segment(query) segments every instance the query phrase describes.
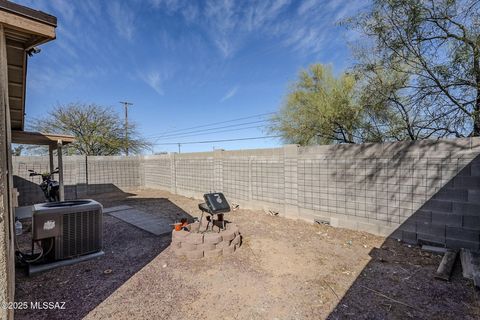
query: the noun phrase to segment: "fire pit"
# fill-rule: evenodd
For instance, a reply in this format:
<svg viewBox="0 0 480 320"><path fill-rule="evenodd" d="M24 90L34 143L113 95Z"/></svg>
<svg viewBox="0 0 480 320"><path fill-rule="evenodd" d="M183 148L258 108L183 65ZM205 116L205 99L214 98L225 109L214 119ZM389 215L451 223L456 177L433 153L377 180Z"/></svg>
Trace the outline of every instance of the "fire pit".
<svg viewBox="0 0 480 320"><path fill-rule="evenodd" d="M239 229L236 224L232 223L226 224L224 229L219 229L219 231L206 230L206 226L202 225L198 222L187 225L185 229L178 231L172 230L172 246L174 253L178 256L184 256L190 259L199 259L205 257L216 257L233 254L237 248L241 245L242 239Z"/></svg>

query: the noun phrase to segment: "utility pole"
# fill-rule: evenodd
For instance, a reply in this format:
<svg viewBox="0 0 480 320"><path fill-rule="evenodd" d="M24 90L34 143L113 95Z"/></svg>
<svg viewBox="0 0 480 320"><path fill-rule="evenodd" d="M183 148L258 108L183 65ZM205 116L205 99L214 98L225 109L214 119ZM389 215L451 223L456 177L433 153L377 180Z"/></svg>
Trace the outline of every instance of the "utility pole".
<svg viewBox="0 0 480 320"><path fill-rule="evenodd" d="M121 104L123 104L125 111L125 151L127 157L129 155L128 140L128 107L133 105L133 103L125 101L120 101Z"/></svg>
<svg viewBox="0 0 480 320"><path fill-rule="evenodd" d="M178 152L180 155L181 151L181 143L178 143Z"/></svg>

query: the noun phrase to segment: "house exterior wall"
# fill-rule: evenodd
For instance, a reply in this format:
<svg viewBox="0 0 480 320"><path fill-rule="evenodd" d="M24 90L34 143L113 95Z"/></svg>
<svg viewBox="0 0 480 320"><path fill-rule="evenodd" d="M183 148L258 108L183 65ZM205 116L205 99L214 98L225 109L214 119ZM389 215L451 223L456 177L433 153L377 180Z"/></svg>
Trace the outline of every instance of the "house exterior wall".
<svg viewBox="0 0 480 320"><path fill-rule="evenodd" d="M11 159L10 146L11 142L8 94L7 62L6 43L3 26L0 23L0 303L4 304L13 301L14 293L14 262L13 239L13 225L11 219L12 215L11 202L12 197L11 188L12 184L11 169ZM13 311L0 307L0 319L9 319L13 318Z"/></svg>

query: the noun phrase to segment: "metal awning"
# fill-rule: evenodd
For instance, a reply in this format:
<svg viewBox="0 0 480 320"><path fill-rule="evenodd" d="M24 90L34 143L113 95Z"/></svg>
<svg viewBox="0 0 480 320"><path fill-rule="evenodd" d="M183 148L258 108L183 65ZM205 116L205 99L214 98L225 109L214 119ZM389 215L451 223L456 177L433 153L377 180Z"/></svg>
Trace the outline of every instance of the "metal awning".
<svg viewBox="0 0 480 320"><path fill-rule="evenodd" d="M74 136L55 134L50 134L35 132L28 132L16 130L12 130L12 143L20 144L39 145L45 145L49 146L49 162L50 172L54 172L54 164L53 151L58 148L57 154L58 158L59 178L59 191L60 201L64 201L64 192L63 169L62 146L74 142Z"/></svg>
<svg viewBox="0 0 480 320"><path fill-rule="evenodd" d="M29 132L16 130L12 130L12 143L18 144L41 145L46 145L55 150L58 146L59 140L63 146L64 145L71 143L75 140L73 136L65 135L44 133L34 132Z"/></svg>

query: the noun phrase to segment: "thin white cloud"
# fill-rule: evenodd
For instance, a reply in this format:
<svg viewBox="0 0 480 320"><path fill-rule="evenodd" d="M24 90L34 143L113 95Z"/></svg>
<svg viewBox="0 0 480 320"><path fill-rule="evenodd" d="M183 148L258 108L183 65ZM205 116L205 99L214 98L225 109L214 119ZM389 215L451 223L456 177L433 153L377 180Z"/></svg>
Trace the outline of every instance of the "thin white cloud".
<svg viewBox="0 0 480 320"><path fill-rule="evenodd" d="M302 15L306 13L316 5L318 5L318 2L315 0L307 0L303 2L302 2L298 8L298 11L299 15Z"/></svg>
<svg viewBox="0 0 480 320"><path fill-rule="evenodd" d="M28 84L31 89L38 92L42 92L54 90L63 90L70 87L76 83L87 83L93 79L106 74L106 71L100 67L92 67L88 69L78 63L73 65L65 66L61 68L57 68L49 66L32 66Z"/></svg>
<svg viewBox="0 0 480 320"><path fill-rule="evenodd" d="M65 22L69 23L74 19L75 13L75 9L73 5L70 1L60 0L51 0L50 4L54 9L60 13L65 20Z"/></svg>
<svg viewBox="0 0 480 320"><path fill-rule="evenodd" d="M134 23L135 18L133 10L131 8L127 7L125 3L114 1L109 3L108 10L113 23L119 35L124 38L128 40L132 40L135 28Z"/></svg>
<svg viewBox="0 0 480 320"><path fill-rule="evenodd" d="M231 58L251 40L260 36L272 39L277 39L286 47L303 54L318 54L339 42L337 21L344 18L355 14L368 4L368 0L349 1L331 0L306 0L302 2L287 0L264 0L260 1L248 0L241 1L227 0L206 0L200 10L197 2L182 0L150 0L153 6L170 14L178 14L184 17L186 23L194 23L204 30L206 35L222 57L226 59Z"/></svg>
<svg viewBox="0 0 480 320"><path fill-rule="evenodd" d="M140 78L149 86L160 95L164 95L163 83L164 79L162 77L161 73L157 71L152 71L148 73L140 75Z"/></svg>
<svg viewBox="0 0 480 320"><path fill-rule="evenodd" d="M220 102L224 102L230 99L236 95L238 91L239 87L237 86L234 87L227 91L225 95L221 98Z"/></svg>

